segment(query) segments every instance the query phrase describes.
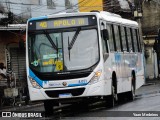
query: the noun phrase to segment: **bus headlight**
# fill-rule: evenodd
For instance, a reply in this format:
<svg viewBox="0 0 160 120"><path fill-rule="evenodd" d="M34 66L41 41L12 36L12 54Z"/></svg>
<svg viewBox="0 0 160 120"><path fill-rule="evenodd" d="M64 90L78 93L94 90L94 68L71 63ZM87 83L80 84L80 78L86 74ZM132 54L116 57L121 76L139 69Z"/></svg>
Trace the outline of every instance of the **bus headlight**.
<svg viewBox="0 0 160 120"><path fill-rule="evenodd" d="M31 77L29 77L29 79L31 83L34 88L40 89L42 87Z"/></svg>
<svg viewBox="0 0 160 120"><path fill-rule="evenodd" d="M94 76L92 78L89 83L89 84L93 84L98 82L100 77L102 73L101 69L100 71L95 72Z"/></svg>

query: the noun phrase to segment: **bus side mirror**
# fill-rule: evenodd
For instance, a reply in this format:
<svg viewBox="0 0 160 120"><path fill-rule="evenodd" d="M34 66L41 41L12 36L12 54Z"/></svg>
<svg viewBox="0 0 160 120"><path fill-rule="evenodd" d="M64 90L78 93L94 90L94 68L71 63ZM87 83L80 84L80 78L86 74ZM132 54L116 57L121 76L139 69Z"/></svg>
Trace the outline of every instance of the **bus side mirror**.
<svg viewBox="0 0 160 120"><path fill-rule="evenodd" d="M107 29L103 29L102 31L102 35L104 40L109 40L109 34Z"/></svg>

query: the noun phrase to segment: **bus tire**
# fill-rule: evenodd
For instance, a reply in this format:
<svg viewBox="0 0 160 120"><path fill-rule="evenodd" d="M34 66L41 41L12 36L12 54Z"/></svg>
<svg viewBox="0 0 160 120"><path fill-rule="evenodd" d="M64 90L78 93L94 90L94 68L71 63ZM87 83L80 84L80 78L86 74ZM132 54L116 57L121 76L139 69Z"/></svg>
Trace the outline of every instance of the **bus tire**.
<svg viewBox="0 0 160 120"><path fill-rule="evenodd" d="M131 87L131 90L128 95L129 97L128 96L129 100L133 101L135 98L135 92L133 84Z"/></svg>
<svg viewBox="0 0 160 120"><path fill-rule="evenodd" d="M115 102L118 102L118 98L117 89L117 78L115 70L112 74L112 90L113 88L112 92L114 92L113 95L114 93L114 98Z"/></svg>
<svg viewBox="0 0 160 120"><path fill-rule="evenodd" d="M114 98L115 95L114 86L112 86L112 94L111 95L106 97L106 106L107 108L111 108L115 106L115 96Z"/></svg>
<svg viewBox="0 0 160 120"><path fill-rule="evenodd" d="M128 96L129 100L133 101L135 98L135 91L136 87L135 83L136 83L135 71L132 71L132 77L131 86L131 90L128 95L129 97Z"/></svg>
<svg viewBox="0 0 160 120"><path fill-rule="evenodd" d="M44 103L45 115L48 116L54 115L53 114L53 101L49 100L45 100L43 101Z"/></svg>

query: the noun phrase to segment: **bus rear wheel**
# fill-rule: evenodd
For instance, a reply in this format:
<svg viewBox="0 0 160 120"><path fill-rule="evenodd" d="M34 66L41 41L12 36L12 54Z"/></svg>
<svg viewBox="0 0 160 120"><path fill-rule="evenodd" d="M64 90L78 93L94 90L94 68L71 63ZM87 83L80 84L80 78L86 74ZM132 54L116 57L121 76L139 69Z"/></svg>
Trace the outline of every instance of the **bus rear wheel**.
<svg viewBox="0 0 160 120"><path fill-rule="evenodd" d="M135 98L135 92L133 84L131 87L131 90L128 94L128 96L129 100L133 101Z"/></svg>
<svg viewBox="0 0 160 120"><path fill-rule="evenodd" d="M135 86L136 80L135 73L136 72L132 71L132 77L131 86L131 90L132 91L128 92L128 96L129 100L133 101L135 98L135 92L136 86L135 88L136 84Z"/></svg>

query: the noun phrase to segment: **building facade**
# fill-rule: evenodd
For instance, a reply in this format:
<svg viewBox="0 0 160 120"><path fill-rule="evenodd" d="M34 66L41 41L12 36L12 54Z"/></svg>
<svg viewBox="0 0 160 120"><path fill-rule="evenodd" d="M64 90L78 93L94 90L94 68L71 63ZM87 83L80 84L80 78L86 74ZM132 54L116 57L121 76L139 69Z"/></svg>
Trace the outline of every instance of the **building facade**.
<svg viewBox="0 0 160 120"><path fill-rule="evenodd" d="M142 5L143 9L143 17L141 21L142 21L142 28L143 36L145 45L145 49L146 65L146 77L149 78L156 78L158 77L160 73L158 73L157 54L153 48L154 42L155 44L155 39L158 35L158 30L160 27L160 1L158 0L145 0ZM159 59L160 61L160 58L158 58Z"/></svg>

